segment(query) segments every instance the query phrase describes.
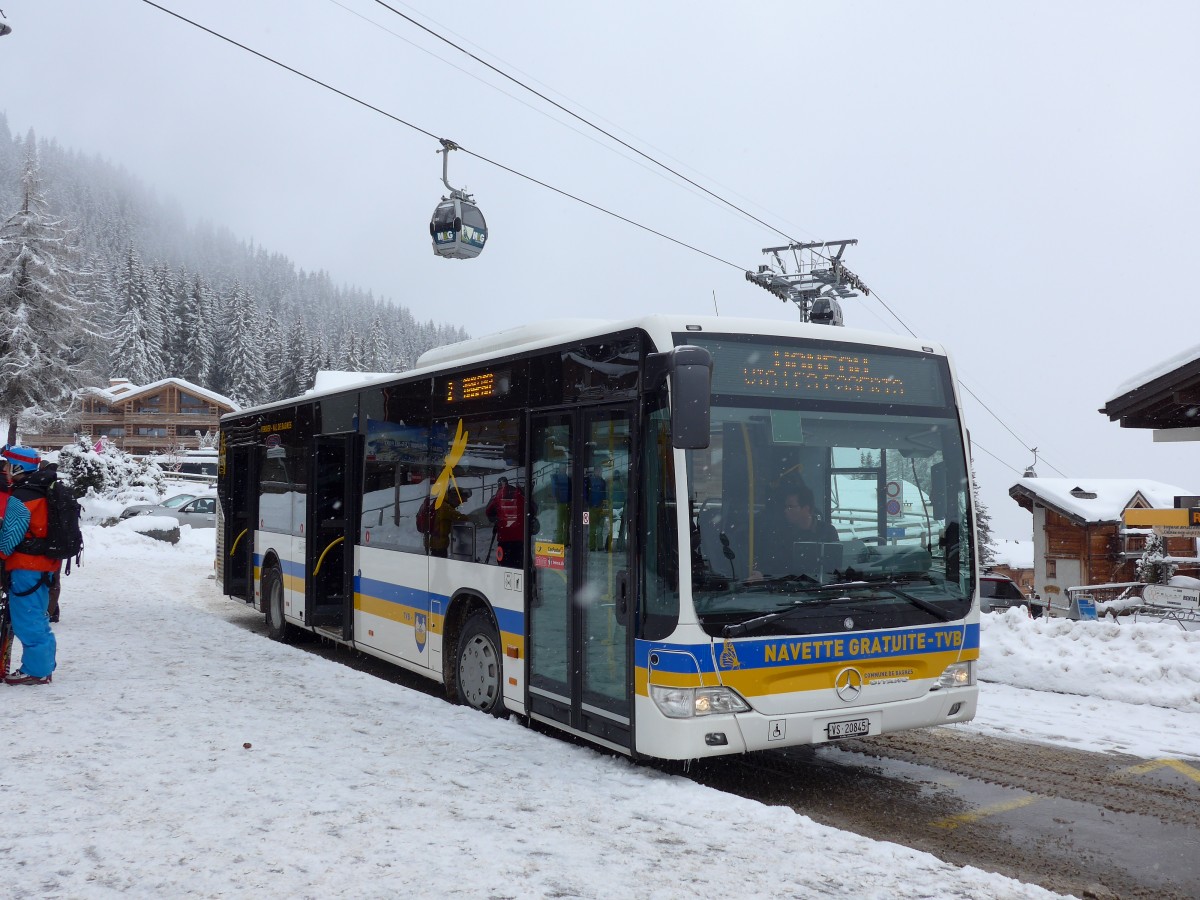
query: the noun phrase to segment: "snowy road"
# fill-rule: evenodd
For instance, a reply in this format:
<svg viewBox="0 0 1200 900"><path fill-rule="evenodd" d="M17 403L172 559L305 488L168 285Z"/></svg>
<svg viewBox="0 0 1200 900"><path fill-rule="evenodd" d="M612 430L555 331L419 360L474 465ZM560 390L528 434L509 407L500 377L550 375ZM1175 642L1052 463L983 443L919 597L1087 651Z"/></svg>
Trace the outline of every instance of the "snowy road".
<svg viewBox="0 0 1200 900"><path fill-rule="evenodd" d="M788 806L826 825L930 852L942 859L1004 874L1074 896L1184 898L1200 897L1200 877L1193 850L1200 835L1200 768L1175 760L1165 762L980 735L962 729L940 728L889 737L841 742L836 746L795 750L737 761L708 762L695 766L691 776L700 783L772 805Z"/></svg>
<svg viewBox="0 0 1200 900"><path fill-rule="evenodd" d="M894 758L875 759L832 747L811 751L806 766L771 780L783 794L756 802L496 720L262 636L261 615L220 596L212 581L212 532L186 533L175 548L117 529L89 528L85 565L65 581L58 668L51 686L4 688L8 753L1 780L7 813L0 826L0 874L11 897L349 897L443 896L699 898L724 896L1022 898L1047 896L1045 875L1060 868L1070 846L1026 852L1041 869L924 843L939 815L954 847L979 847L1007 828L1006 813L990 814L994 793L1022 802L1015 814L1064 819L1063 832L1076 828L1063 813L1088 804L1065 795L1031 802L1029 789ZM992 692L977 722L933 739L966 739L950 748L918 749L946 761L968 759L961 747L1010 733L1052 742L1098 765L1125 766L1116 754L1089 752L1122 745L1138 756L1140 784L1190 777L1162 763L1175 750L1200 748L1200 702L1186 692L1196 643L1139 630L1071 629L1005 619L989 621L983 636L993 678L1012 685L1050 656L1067 686L1093 693L1065 705L1024 687ZM1113 659L1146 673L1146 697L1172 706L1099 698L1101 691L1130 691L1127 675L1114 687L1099 662L1114 647ZM1077 841L1079 865L1111 892L1125 885L1100 864L1104 839ZM840 830L820 823L836 805L876 807L872 828ZM803 803L781 808L807 785ZM1045 720L1053 734L1034 734Z"/></svg>

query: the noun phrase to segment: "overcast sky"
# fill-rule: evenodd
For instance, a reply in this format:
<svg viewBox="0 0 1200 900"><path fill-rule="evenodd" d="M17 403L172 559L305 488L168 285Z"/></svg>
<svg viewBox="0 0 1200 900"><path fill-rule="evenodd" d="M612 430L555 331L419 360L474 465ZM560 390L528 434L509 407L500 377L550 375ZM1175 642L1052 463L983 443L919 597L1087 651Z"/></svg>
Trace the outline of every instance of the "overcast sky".
<svg viewBox="0 0 1200 900"><path fill-rule="evenodd" d="M708 198L370 0L163 0L161 4L440 138L709 253L714 259L612 218L463 152L450 156L450 183L474 192L491 229L486 251L475 261L445 261L432 255L427 221L444 189L435 139L271 65L139 0L2 0L12 34L0 39L0 106L17 134L27 131L124 166L185 210L332 276L478 334L543 317L714 311L794 321L797 311L743 279L769 245L857 237L845 261L912 330L951 349L962 381L1003 423L965 395L978 479L999 536L1028 538L1032 520L1006 493L1039 447L1043 476L1151 478L1200 492L1197 445L1153 444L1149 432L1122 430L1097 412L1118 385L1163 357L1199 343L1193 270L1200 233L1198 4L1190 2L961 3L677 2L390 4L780 230L771 230ZM847 325L900 333L905 330L874 297L846 304Z"/></svg>

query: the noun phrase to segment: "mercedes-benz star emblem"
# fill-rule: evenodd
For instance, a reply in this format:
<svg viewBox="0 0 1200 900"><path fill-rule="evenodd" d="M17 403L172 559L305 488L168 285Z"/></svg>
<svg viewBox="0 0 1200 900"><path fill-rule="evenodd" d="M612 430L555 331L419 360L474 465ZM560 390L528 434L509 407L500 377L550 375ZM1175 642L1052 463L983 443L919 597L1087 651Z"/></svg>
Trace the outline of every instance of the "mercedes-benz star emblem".
<svg viewBox="0 0 1200 900"><path fill-rule="evenodd" d="M838 696L842 701L848 703L857 699L863 690L863 676L856 668L847 668L839 672L835 679L835 689Z"/></svg>

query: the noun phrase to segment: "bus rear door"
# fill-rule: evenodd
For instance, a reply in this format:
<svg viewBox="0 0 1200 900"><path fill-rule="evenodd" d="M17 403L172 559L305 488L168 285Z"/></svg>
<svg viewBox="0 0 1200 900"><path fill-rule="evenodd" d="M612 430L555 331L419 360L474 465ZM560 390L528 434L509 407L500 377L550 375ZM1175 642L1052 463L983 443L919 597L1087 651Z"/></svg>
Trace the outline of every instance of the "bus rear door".
<svg viewBox="0 0 1200 900"><path fill-rule="evenodd" d="M226 475L224 481L227 493L222 510L224 514L221 545L223 549L222 570L222 585L224 594L241 599L248 603L253 603L255 530L257 525L258 495L259 447L252 445L229 447L226 452Z"/></svg>

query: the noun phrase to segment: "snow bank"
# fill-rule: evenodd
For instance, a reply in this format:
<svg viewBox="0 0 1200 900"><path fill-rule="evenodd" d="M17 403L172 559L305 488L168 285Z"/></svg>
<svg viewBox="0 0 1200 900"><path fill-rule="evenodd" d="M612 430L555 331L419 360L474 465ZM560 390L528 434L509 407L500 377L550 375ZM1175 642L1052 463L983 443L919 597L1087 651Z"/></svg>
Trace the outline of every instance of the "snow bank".
<svg viewBox="0 0 1200 900"><path fill-rule="evenodd" d="M1200 713L1200 632L1187 632L1170 624L1099 621L1073 621L1065 619L1030 619L1023 610L1013 609L1000 614L984 615L981 630L981 654L978 672L981 681L1003 683L1021 688L1078 695Z"/></svg>

